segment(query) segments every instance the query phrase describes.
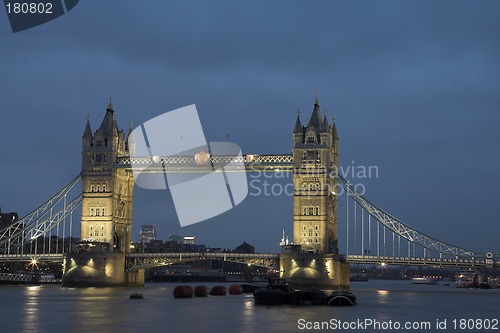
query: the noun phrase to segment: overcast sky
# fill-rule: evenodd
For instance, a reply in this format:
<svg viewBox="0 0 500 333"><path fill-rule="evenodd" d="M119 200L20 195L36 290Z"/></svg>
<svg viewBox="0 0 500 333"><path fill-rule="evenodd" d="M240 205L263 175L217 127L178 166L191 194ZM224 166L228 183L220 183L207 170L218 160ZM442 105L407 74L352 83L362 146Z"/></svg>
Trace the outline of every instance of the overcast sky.
<svg viewBox="0 0 500 333"><path fill-rule="evenodd" d="M378 166L378 178L357 180L366 186L366 196L379 206L419 230L447 242L475 250L499 250L500 221L497 213L499 177L500 77L500 4L496 1L188 1L111 1L85 0L67 14L47 24L13 35L4 10L0 10L0 205L4 211L17 211L22 215L30 212L76 175L81 167L81 137L88 112L95 131L103 118L108 100L112 95L119 126L127 130L130 119L136 125L175 108L196 103L207 141L224 141L227 135L247 153L262 154L291 153L291 136L298 107L304 122L312 111L315 91L319 91L320 108L327 107L330 120L335 114L341 142L341 165ZM157 223L160 238L166 239L168 234L196 235L199 243L231 249L245 241L255 245L258 252L277 252L282 228L292 235L292 197L249 197L233 210L192 227L180 228L169 192L134 189L134 240L141 224ZM340 248L345 243L340 235Z"/></svg>

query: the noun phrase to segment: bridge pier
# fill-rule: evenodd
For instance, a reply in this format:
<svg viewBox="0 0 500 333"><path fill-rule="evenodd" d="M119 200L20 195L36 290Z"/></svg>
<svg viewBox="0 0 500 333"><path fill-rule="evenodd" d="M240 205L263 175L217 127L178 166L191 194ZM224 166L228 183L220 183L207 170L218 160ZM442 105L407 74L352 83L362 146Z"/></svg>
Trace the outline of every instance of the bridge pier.
<svg viewBox="0 0 500 333"><path fill-rule="evenodd" d="M129 272L125 271L125 253L82 252L80 253L71 253L65 255L63 263L63 270L62 287L103 287L126 286L144 286L144 270L141 270Z"/></svg>
<svg viewBox="0 0 500 333"><path fill-rule="evenodd" d="M341 260L339 256L334 254L300 252L300 246L285 246L285 251L280 254L280 277L286 279L293 288L307 288L311 287L323 289L338 290L338 289L349 290L349 264Z"/></svg>

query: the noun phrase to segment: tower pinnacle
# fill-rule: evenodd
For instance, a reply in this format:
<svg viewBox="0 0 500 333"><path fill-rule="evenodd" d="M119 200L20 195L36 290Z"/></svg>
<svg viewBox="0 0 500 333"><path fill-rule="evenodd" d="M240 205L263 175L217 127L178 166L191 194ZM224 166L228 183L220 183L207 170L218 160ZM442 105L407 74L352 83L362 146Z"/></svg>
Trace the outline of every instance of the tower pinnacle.
<svg viewBox="0 0 500 333"><path fill-rule="evenodd" d="M300 112L301 111L297 110L297 117L296 122L293 133L302 133L302 125L300 119Z"/></svg>
<svg viewBox="0 0 500 333"><path fill-rule="evenodd" d="M90 123L90 116L88 113L86 117L87 121L86 124L82 138L91 138L93 137L91 128Z"/></svg>
<svg viewBox="0 0 500 333"><path fill-rule="evenodd" d="M112 111L113 111L112 96L110 96L110 98L107 108L107 110Z"/></svg>
<svg viewBox="0 0 500 333"><path fill-rule="evenodd" d="M318 90L316 90L315 101L315 105L319 105L319 95Z"/></svg>

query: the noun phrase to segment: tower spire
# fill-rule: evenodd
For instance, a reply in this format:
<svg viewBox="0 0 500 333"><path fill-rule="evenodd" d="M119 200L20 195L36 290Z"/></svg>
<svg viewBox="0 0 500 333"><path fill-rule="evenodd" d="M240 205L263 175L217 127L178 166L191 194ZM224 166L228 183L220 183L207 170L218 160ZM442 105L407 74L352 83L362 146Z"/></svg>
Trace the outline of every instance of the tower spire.
<svg viewBox="0 0 500 333"><path fill-rule="evenodd" d="M86 117L87 120L83 135L82 137L85 138L92 138L92 133L90 123L90 116L88 113Z"/></svg>
<svg viewBox="0 0 500 333"><path fill-rule="evenodd" d="M297 112L297 116L295 125L293 133L302 133L303 129L302 130L302 125L300 119L300 111L298 108Z"/></svg>
<svg viewBox="0 0 500 333"><path fill-rule="evenodd" d="M329 126L327 118L327 109L325 106L324 111L324 116L322 126L322 132L327 132L329 130Z"/></svg>
<svg viewBox="0 0 500 333"><path fill-rule="evenodd" d="M333 122L332 127L333 138L337 140L339 139L337 130L336 125L336 117L334 114L333 118Z"/></svg>
<svg viewBox="0 0 500 333"><path fill-rule="evenodd" d="M310 120L308 120L307 125L308 123L307 127L312 127L318 132L322 129L321 110L320 112L319 102L318 91L316 91L316 94L314 107Z"/></svg>
<svg viewBox="0 0 500 333"><path fill-rule="evenodd" d="M113 111L112 96L110 96L109 102L107 108L108 111Z"/></svg>

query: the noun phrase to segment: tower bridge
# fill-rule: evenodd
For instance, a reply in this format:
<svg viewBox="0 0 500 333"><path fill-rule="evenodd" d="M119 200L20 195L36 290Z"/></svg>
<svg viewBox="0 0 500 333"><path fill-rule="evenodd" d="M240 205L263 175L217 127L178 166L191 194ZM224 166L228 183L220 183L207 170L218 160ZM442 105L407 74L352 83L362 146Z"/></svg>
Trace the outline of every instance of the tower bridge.
<svg viewBox="0 0 500 333"><path fill-rule="evenodd" d="M484 253L461 248L427 235L404 223L371 202L339 174L339 140L335 120L329 122L325 113L322 118L317 95L311 116L304 126L298 113L292 133L293 145L292 154L268 155L251 154L236 156L209 155L201 161L196 156L148 156L130 157L134 146L131 124L127 134L118 128L114 108L110 101L99 129L92 132L89 116L82 137L82 168L79 174L51 198L22 219L0 231L0 261L39 260L64 262L66 284L105 285L143 284L143 269L180 262L211 259L241 262L275 268L282 276L296 283L348 287L348 263L449 266L460 267L500 267L500 253ZM225 172L291 172L293 179L293 243L285 245L281 254L191 253L131 253L132 209L134 181L132 170L134 166L148 166L140 169L145 173L196 173L221 170ZM343 189L346 204L345 235L338 235L339 194L335 189ZM74 229L79 229L81 240L91 246L76 249L70 245ZM73 212L81 206L80 225L73 227ZM339 242L346 249L344 254L339 253ZM81 192L75 185L81 181ZM58 239L54 245L53 236Z"/></svg>

